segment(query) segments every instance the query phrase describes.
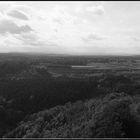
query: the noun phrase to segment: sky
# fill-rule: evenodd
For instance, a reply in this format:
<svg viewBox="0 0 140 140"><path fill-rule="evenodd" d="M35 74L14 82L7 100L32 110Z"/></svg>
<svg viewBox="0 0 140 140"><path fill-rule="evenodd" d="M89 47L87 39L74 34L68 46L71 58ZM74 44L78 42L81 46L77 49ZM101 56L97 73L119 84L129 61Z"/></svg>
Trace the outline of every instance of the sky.
<svg viewBox="0 0 140 140"><path fill-rule="evenodd" d="M131 54L140 54L140 1L57 1L0 1L0 52L34 52L45 53L68 54L88 54L92 55L105 54L120 54L124 55Z"/></svg>

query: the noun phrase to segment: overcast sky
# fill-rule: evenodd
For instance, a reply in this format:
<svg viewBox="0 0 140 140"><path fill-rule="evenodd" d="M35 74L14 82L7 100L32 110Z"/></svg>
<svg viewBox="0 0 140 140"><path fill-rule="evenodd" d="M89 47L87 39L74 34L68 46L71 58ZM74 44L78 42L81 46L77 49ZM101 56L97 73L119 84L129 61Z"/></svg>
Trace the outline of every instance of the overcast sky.
<svg viewBox="0 0 140 140"><path fill-rule="evenodd" d="M111 1L98 1L94 2L90 1L64 2L47 1L25 2L21 1L11 2L0 2L0 52L33 52L56 53L79 54L140 54L140 1Z"/></svg>

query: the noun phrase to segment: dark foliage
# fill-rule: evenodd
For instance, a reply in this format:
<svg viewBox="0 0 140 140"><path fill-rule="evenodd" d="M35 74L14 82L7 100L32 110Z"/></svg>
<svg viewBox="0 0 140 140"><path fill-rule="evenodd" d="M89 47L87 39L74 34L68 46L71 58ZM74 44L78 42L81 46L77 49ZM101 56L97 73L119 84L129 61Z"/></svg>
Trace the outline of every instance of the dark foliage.
<svg viewBox="0 0 140 140"><path fill-rule="evenodd" d="M94 137L92 138L100 137L104 138L109 137L140 137L140 115L139 117L140 109L140 82L139 78L140 78L139 70L134 70L129 71L129 64L138 65L136 62L137 57L112 57L72 56L37 55L17 54L0 54L0 137L72 137L70 138L77 137ZM72 69L70 65L87 65L91 63L101 63L102 67L101 69ZM111 62L117 63L118 69L122 62L123 63L127 62L128 64L124 70L116 71L111 67ZM104 63L110 64L111 70L105 69Z"/></svg>
<svg viewBox="0 0 140 140"><path fill-rule="evenodd" d="M67 137L71 138L73 137L78 138L82 137L82 138L86 137L90 138L91 137L96 138L100 137L105 138L111 138L136 137L140 136L140 123L140 116L138 111L139 107L139 103L135 103L135 100L131 97L123 93L113 93L104 97L102 100L98 99L96 100L92 99L84 102L78 101L72 104L68 103L63 106L57 106L48 110L43 111L38 113L36 113L27 117L21 122L17 128L3 137L22 137L27 138L44 137L46 138L51 137L56 138L63 137Z"/></svg>

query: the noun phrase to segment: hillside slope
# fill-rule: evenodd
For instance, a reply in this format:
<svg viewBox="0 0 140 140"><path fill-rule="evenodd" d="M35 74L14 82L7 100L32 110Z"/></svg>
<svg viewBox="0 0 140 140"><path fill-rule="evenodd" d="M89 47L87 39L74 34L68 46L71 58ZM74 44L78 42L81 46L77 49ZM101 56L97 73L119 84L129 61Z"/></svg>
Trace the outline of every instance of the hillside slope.
<svg viewBox="0 0 140 140"><path fill-rule="evenodd" d="M140 96L136 96L132 97L124 93L112 93L107 95L103 98L86 100L85 102L82 101L78 101L74 103L68 103L63 106L57 106L50 109L39 112L26 117L18 126L18 127L4 136L4 138L42 138L80 138L86 138L109 137L113 138L128 137L140 137Z"/></svg>

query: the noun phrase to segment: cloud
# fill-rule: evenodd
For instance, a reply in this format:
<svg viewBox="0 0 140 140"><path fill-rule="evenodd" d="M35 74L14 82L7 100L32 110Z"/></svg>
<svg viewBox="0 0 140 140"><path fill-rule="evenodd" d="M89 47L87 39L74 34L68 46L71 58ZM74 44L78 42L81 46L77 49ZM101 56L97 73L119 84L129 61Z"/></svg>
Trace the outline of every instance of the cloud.
<svg viewBox="0 0 140 140"><path fill-rule="evenodd" d="M105 11L103 6L101 5L87 5L89 6L85 5L87 6L84 5L82 6L80 6L76 7L75 11L76 13L80 13L84 14L88 13L92 14L91 13L95 15L100 15L104 14Z"/></svg>
<svg viewBox="0 0 140 140"><path fill-rule="evenodd" d="M101 5L97 5L99 6L90 6L86 7L86 11L89 12L99 15L102 15L104 12L104 7Z"/></svg>
<svg viewBox="0 0 140 140"><path fill-rule="evenodd" d="M62 5L55 6L48 10L47 8L39 8L27 6L18 5L14 5L10 7L4 12L4 17L2 18L6 20L0 20L0 34L8 36L7 41L9 40L12 43L9 43L13 49L14 51L14 46L18 41L18 46L23 46L21 47L24 51L24 45L26 50L29 48L36 51L40 51L61 52L65 53L66 52L78 52L82 51L84 52L86 48L80 47L85 45L91 45L92 41L95 40L100 40L104 39L101 36L93 34L92 35L88 35L81 40L81 34L86 34L90 32L92 32L88 22L81 22L85 19L87 21L86 19L87 13L91 17L96 10L87 9L89 6L84 6L84 11L83 9L81 15L85 12L86 12L85 16L86 17L80 16L75 14L69 6L60 6ZM13 37L9 38L9 35ZM21 19L22 20L17 20L17 19ZM100 9L99 7L96 9ZM12 44L13 41L13 45L10 44ZM85 42L82 41L84 40ZM15 51L17 50L16 48Z"/></svg>
<svg viewBox="0 0 140 140"><path fill-rule="evenodd" d="M5 12L3 11L7 11L6 10L10 8L8 7L12 7L10 6L14 3L10 1L8 2L4 2L0 1L0 12L3 13Z"/></svg>
<svg viewBox="0 0 140 140"><path fill-rule="evenodd" d="M0 51L4 49L2 43L4 42L5 46L5 50L12 51L23 50L27 50L47 52L56 52L81 53L87 52L91 53L96 52L115 51L124 50L131 51L126 49L131 47L130 45L139 45L139 38L128 39L123 36L123 30L128 30L128 25L129 21L128 19L126 24L119 23L120 17L119 19L119 15L115 16L109 14L117 14L109 11L109 7L106 7L106 4L102 3L94 3L90 2L67 4L55 3L50 5L49 3L29 3L23 2L23 3L3 4L2 6L0 1L0 42L1 46ZM116 10L117 13L119 12L117 8ZM106 11L106 15L102 15L105 13ZM123 18L124 22L126 20ZM127 46L126 48L122 46Z"/></svg>
<svg viewBox="0 0 140 140"><path fill-rule="evenodd" d="M18 35L20 34L16 35L15 34L15 38L21 41L22 41L23 44L26 45L40 46L44 45L45 43L42 41L40 39L38 35L34 33L21 33L23 34Z"/></svg>
<svg viewBox="0 0 140 140"><path fill-rule="evenodd" d="M130 38L134 41L139 42L140 40L140 35L139 37L137 36L131 36Z"/></svg>
<svg viewBox="0 0 140 140"><path fill-rule="evenodd" d="M64 21L62 19L58 18L53 18L53 22L55 22L62 25L64 24Z"/></svg>
<svg viewBox="0 0 140 140"><path fill-rule="evenodd" d="M11 10L19 10L24 12L25 13L32 13L34 10L35 9L31 6L26 6L28 5L24 6L26 5L21 5L15 4L11 6Z"/></svg>
<svg viewBox="0 0 140 140"><path fill-rule="evenodd" d="M94 33L91 33L89 34L84 37L82 37L82 40L87 42L88 40L88 42L100 40L104 40L106 38Z"/></svg>
<svg viewBox="0 0 140 140"><path fill-rule="evenodd" d="M12 17L24 20L28 20L28 18L24 13L17 10L13 10L9 12L8 11L7 15Z"/></svg>
<svg viewBox="0 0 140 140"><path fill-rule="evenodd" d="M51 53L61 53L65 52L65 47L63 46L57 45L59 44L55 42L48 39L44 39L42 38L37 34L33 32L29 33L25 33L19 34L14 35L14 38L20 42L20 46L21 49L19 50L22 51L22 50L25 51L42 52ZM25 47L22 48L22 47L21 46L25 46ZM12 39L11 42L12 44Z"/></svg>
<svg viewBox="0 0 140 140"><path fill-rule="evenodd" d="M21 41L17 39L12 35L14 34L9 34L11 33L8 34L5 36L0 35L0 41L1 39L0 46L0 51L2 52L6 52L17 51L18 52L20 50L25 50L23 49L27 46L23 46Z"/></svg>
<svg viewBox="0 0 140 140"><path fill-rule="evenodd" d="M14 37L22 42L22 44L28 46L26 45L31 46L33 46L35 48L41 48L46 47L47 49L47 46L54 46L52 45L56 46L57 44L54 43L54 42L47 39L44 39L39 36L39 35L34 32L29 32L31 33L26 33L18 34L14 35Z"/></svg>
<svg viewBox="0 0 140 140"><path fill-rule="evenodd" d="M2 20L3 16L3 15L0 11L0 17Z"/></svg>
<svg viewBox="0 0 140 140"><path fill-rule="evenodd" d="M0 34L12 33L13 34L19 34L23 32L28 32L32 31L31 27L27 25L19 26L10 20L9 20L4 19L0 21Z"/></svg>

